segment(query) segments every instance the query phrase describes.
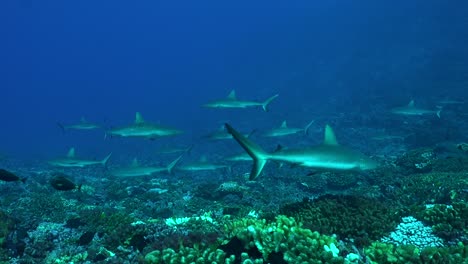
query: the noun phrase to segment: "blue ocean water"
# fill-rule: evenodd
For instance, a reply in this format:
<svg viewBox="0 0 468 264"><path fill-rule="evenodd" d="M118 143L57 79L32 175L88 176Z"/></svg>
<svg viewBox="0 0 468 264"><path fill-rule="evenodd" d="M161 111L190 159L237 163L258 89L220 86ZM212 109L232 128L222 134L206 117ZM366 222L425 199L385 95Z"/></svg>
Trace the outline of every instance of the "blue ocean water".
<svg viewBox="0 0 468 264"><path fill-rule="evenodd" d="M3 152L31 158L57 155L73 144L86 152L99 153L108 148L118 148L113 142L103 141L102 131L89 134L78 133L63 136L55 122L76 123L83 116L89 120L110 127L132 122L135 111L141 111L146 118L186 130L186 141L219 127L220 121L227 120L248 127L251 119L258 126L270 127L285 119L301 124L311 119L319 112L362 111L365 116L377 105L388 106L405 103L412 99L431 107L438 97L463 98L466 94L467 25L466 2L412 1L377 2L373 1L296 1L292 3L279 1L239 2L141 1L135 4L124 1L71 1L3 1L1 10L0 83L2 94L0 139ZM263 100L276 92L281 95L268 114L257 111L211 111L200 107L205 101L226 96L234 88L240 98Z"/></svg>

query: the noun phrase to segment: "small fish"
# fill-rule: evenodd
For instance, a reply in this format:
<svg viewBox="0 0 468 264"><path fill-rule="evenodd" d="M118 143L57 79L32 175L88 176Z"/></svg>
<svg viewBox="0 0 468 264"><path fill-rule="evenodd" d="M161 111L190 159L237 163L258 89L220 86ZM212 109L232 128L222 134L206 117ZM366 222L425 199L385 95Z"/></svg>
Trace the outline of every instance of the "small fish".
<svg viewBox="0 0 468 264"><path fill-rule="evenodd" d="M21 178L16 175L13 173L9 171L2 169L0 169L0 180L2 181L11 182L20 181L24 183L25 182L27 178Z"/></svg>
<svg viewBox="0 0 468 264"><path fill-rule="evenodd" d="M50 183L53 188L57 190L64 191L68 191L78 189L76 190L81 191L82 184L78 185L71 181L65 174L61 173L54 173L54 176L50 179Z"/></svg>

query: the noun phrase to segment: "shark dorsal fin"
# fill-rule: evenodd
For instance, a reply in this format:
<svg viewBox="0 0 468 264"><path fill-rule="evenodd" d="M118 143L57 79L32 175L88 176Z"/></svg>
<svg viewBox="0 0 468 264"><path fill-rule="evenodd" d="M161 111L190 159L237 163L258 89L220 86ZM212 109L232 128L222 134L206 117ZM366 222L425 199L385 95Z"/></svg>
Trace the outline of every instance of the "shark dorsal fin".
<svg viewBox="0 0 468 264"><path fill-rule="evenodd" d="M70 148L67 154L67 157L70 158L74 158L75 156L75 148L73 147L71 148Z"/></svg>
<svg viewBox="0 0 468 264"><path fill-rule="evenodd" d="M338 143L334 132L332 128L328 125L326 125L325 130L324 139L323 144L326 145L338 145Z"/></svg>
<svg viewBox="0 0 468 264"><path fill-rule="evenodd" d="M138 167L139 165L138 159L136 157L132 160L131 167Z"/></svg>
<svg viewBox="0 0 468 264"><path fill-rule="evenodd" d="M284 120L281 125L280 128L287 128L287 124L286 120Z"/></svg>
<svg viewBox="0 0 468 264"><path fill-rule="evenodd" d="M281 145L279 143L274 151L275 152L277 152L282 150L285 148Z"/></svg>
<svg viewBox="0 0 468 264"><path fill-rule="evenodd" d="M135 124L140 124L144 123L144 120L141 114L139 113L141 112L136 112L135 117Z"/></svg>
<svg viewBox="0 0 468 264"><path fill-rule="evenodd" d="M84 124L88 122L87 121L85 117L81 117L80 122L80 123Z"/></svg>
<svg viewBox="0 0 468 264"><path fill-rule="evenodd" d="M412 100L408 103L408 107L414 107L414 100Z"/></svg>
<svg viewBox="0 0 468 264"><path fill-rule="evenodd" d="M208 162L207 161L207 156L206 155L202 155L199 160L199 162L204 163Z"/></svg>
<svg viewBox="0 0 468 264"><path fill-rule="evenodd" d="M227 98L231 100L237 100L236 94L235 90L233 90L228 94Z"/></svg>

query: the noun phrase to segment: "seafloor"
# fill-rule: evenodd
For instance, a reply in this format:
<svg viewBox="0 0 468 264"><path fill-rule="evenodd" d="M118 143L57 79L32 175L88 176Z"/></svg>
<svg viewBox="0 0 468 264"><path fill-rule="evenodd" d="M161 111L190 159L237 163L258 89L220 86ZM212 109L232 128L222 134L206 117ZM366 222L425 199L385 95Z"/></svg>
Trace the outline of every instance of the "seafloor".
<svg viewBox="0 0 468 264"><path fill-rule="evenodd" d="M310 172L308 176L299 168L271 164L258 180L249 182L245 175L251 164L233 166L231 171L202 172L120 179L110 176L104 168L62 170L72 178L86 178L80 191L56 191L47 181L53 171L42 162L25 163L11 159L2 160L2 167L15 169L16 173L29 176L27 182L0 182L0 263L468 263L468 155L461 150L452 153L434 148L418 148L397 156L385 158L386 164L377 170L367 173Z"/></svg>

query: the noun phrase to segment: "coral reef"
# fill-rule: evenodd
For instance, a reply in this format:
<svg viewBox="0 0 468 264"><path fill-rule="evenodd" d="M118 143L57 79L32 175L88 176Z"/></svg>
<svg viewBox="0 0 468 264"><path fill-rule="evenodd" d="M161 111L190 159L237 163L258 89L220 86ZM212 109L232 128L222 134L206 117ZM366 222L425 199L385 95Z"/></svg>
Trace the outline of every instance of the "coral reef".
<svg viewBox="0 0 468 264"><path fill-rule="evenodd" d="M400 219L398 208L395 208L390 205L375 199L355 196L345 196L325 195L313 200L287 205L281 208L280 213L291 216L303 223L305 227L309 228L325 234L336 234L341 239L352 239L358 246L370 244L370 242L379 238L396 227Z"/></svg>

